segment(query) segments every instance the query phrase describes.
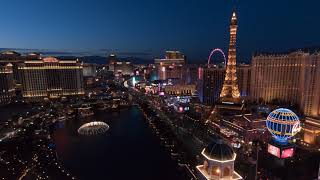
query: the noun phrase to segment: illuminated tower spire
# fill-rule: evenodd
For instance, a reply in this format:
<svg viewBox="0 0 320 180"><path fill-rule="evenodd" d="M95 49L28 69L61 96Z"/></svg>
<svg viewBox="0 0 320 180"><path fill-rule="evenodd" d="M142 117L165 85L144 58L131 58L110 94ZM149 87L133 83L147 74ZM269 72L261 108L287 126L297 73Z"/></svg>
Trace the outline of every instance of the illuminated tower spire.
<svg viewBox="0 0 320 180"><path fill-rule="evenodd" d="M234 10L231 18L230 29L230 41L228 55L228 62L227 62L225 78L220 96L222 102L231 102L235 103L240 102L240 94L237 81L236 68L236 42L237 24L237 20L236 13Z"/></svg>

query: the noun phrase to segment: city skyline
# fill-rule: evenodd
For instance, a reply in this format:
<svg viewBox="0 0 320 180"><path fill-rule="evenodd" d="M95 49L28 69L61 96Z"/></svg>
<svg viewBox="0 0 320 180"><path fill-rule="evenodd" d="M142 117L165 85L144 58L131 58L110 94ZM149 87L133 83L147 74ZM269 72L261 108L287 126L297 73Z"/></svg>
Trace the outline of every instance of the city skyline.
<svg viewBox="0 0 320 180"><path fill-rule="evenodd" d="M249 62L253 53L257 51L284 51L294 48L301 48L319 45L320 39L317 35L318 24L314 23L318 19L316 8L319 2L315 1L303 4L298 1L290 1L290 6L288 6L289 1L278 2L274 1L263 2L227 1L202 1L201 3L194 1L185 2L181 1L169 1L164 1L153 3L146 1L117 1L99 2L83 1L71 2L55 1L45 3L36 0L26 2L10 1L2 2L6 7L0 16L5 17L0 47L4 48L37 49L46 49L50 51L60 51L67 53L85 55L105 55L109 52L124 52L125 56L142 57L150 60L156 57L163 57L163 50L175 49L185 53L188 58L197 62L207 57L212 49L221 47L226 53L227 47L229 16L233 9L237 10L240 22L238 47L239 57L239 62ZM35 11L39 13L29 13ZM295 13L300 11L304 13Z"/></svg>
<svg viewBox="0 0 320 180"><path fill-rule="evenodd" d="M143 0L93 1L86 0L70 1L48 1L32 0L25 2L14 1L1 3L4 10L0 12L0 17L4 17L0 45L0 179L52 179L63 180L120 179L219 180L223 179L244 180L271 179L291 180L320 179L320 54L317 7L320 3L300 3L294 0L249 2L236 0L198 1L166 0L155 2Z"/></svg>

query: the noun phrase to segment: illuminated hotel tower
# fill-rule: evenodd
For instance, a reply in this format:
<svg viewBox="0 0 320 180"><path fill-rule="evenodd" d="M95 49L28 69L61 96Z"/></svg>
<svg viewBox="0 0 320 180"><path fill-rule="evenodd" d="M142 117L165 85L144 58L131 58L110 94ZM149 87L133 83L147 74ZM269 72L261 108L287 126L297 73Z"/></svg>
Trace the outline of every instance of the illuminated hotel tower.
<svg viewBox="0 0 320 180"><path fill-rule="evenodd" d="M19 77L21 77L22 89L22 94L25 99L26 97L28 101L35 101L47 99L55 99L70 96L79 96L84 95L83 78L83 64L77 60L61 60L54 57L47 57L42 59L34 60L27 60L20 64L18 66Z"/></svg>
<svg viewBox="0 0 320 180"><path fill-rule="evenodd" d="M237 82L236 67L236 41L237 23L237 19L236 14L234 11L231 19L230 30L230 42L228 54L228 60L226 68L226 73L225 78L220 96L222 102L231 102L236 103L240 101L240 94Z"/></svg>

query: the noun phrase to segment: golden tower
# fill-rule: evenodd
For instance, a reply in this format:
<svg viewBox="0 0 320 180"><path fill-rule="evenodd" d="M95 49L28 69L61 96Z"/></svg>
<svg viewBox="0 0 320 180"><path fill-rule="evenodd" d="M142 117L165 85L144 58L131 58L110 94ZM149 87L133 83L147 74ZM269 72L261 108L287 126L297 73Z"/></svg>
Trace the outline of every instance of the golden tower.
<svg viewBox="0 0 320 180"><path fill-rule="evenodd" d="M221 101L224 102L239 103L240 101L240 94L237 81L236 68L236 43L237 23L237 19L235 11L234 11L231 18L230 31L230 42L228 54L228 62L227 62L225 78L220 96Z"/></svg>

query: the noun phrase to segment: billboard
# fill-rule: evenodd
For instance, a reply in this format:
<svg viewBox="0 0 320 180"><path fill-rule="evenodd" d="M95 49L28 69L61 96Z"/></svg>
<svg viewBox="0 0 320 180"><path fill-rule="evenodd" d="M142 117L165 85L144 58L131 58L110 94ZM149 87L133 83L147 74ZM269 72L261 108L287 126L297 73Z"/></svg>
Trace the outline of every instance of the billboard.
<svg viewBox="0 0 320 180"><path fill-rule="evenodd" d="M290 148L286 149L283 149L281 153L281 158L288 158L293 156L294 152L294 148Z"/></svg>
<svg viewBox="0 0 320 180"><path fill-rule="evenodd" d="M268 145L268 153L269 153L279 158L283 159L292 157L294 154L294 147L279 147L269 144Z"/></svg>
<svg viewBox="0 0 320 180"><path fill-rule="evenodd" d="M280 158L280 148L277 147L270 144L268 144L268 153L269 153L279 158Z"/></svg>

